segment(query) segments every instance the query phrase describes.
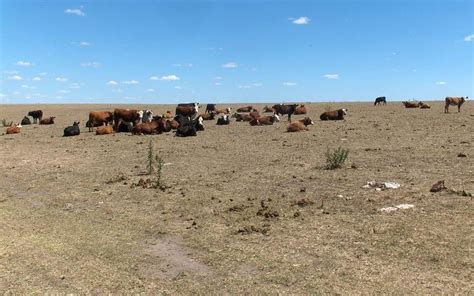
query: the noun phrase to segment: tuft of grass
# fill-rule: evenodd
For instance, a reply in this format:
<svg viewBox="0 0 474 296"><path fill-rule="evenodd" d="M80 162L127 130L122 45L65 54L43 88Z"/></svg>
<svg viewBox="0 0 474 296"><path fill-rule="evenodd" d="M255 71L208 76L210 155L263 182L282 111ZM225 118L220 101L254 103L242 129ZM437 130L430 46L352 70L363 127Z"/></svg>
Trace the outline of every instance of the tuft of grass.
<svg viewBox="0 0 474 296"><path fill-rule="evenodd" d="M344 164L348 156L350 150L339 147L337 149L331 150L328 148L325 155L326 157L326 169L331 170L339 168Z"/></svg>
<svg viewBox="0 0 474 296"><path fill-rule="evenodd" d="M162 187L163 184L162 179L162 170L164 165L164 161L162 157L158 155L155 155L154 151L153 146L152 140L150 139L147 150L146 169L148 175L150 175L154 174L154 178L152 187L156 189Z"/></svg>
<svg viewBox="0 0 474 296"><path fill-rule="evenodd" d="M150 139L147 150L146 169L148 175L151 175L153 172L153 163L154 159L153 154L154 156L153 148L153 144L151 139Z"/></svg>
<svg viewBox="0 0 474 296"><path fill-rule="evenodd" d="M2 119L0 122L1 123L3 127L8 127L12 126L13 122L13 121L8 122L6 119Z"/></svg>

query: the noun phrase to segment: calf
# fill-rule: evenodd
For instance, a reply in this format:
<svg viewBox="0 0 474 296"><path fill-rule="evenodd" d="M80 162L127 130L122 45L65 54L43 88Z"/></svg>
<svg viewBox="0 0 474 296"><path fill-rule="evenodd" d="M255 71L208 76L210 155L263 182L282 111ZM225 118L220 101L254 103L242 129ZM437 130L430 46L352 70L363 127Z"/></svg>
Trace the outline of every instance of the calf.
<svg viewBox="0 0 474 296"><path fill-rule="evenodd" d="M89 119L86 123L86 127L88 127L90 132L91 131L92 131L94 127L97 127L105 124L106 125L113 122L114 118L114 116L113 112L107 111L93 111L89 113Z"/></svg>
<svg viewBox="0 0 474 296"><path fill-rule="evenodd" d="M57 117L48 117L50 118L41 119L39 123L41 125L47 125L54 124L54 119Z"/></svg>
<svg viewBox="0 0 474 296"><path fill-rule="evenodd" d="M81 122L74 122L72 126L66 127L64 130L64 137L72 136L76 136L80 134L80 130L79 123Z"/></svg>
<svg viewBox="0 0 474 296"><path fill-rule="evenodd" d="M249 106L245 107L241 107L236 110L238 112L252 112L250 111L254 110L253 106Z"/></svg>
<svg viewBox="0 0 474 296"><path fill-rule="evenodd" d="M300 115L307 114L307 112L306 108L304 104L301 105L295 109L294 114L296 115Z"/></svg>
<svg viewBox="0 0 474 296"><path fill-rule="evenodd" d="M112 125L107 125L105 126L101 126L97 127L96 131L96 135L101 135L112 134L114 130Z"/></svg>
<svg viewBox="0 0 474 296"><path fill-rule="evenodd" d="M271 107L274 109L274 113L278 115L283 115L287 114L288 116L288 121L291 121L291 115L294 114L295 111L298 105L296 104L287 105L283 104L278 104Z"/></svg>
<svg viewBox="0 0 474 296"><path fill-rule="evenodd" d="M377 97L374 102L374 106L377 105L381 105L383 103L385 106L387 102L386 101L386 97L382 96L384 97Z"/></svg>
<svg viewBox="0 0 474 296"><path fill-rule="evenodd" d="M306 117L305 118L289 124L287 128L287 132L295 132L306 131L310 130L306 127L309 125L313 125L314 123L310 118Z"/></svg>
<svg viewBox="0 0 474 296"><path fill-rule="evenodd" d="M217 124L218 125L228 125L230 124L230 120L228 115L224 115L219 118L218 117Z"/></svg>
<svg viewBox="0 0 474 296"><path fill-rule="evenodd" d="M327 120L344 120L344 116L346 115L348 110L346 109L337 109L339 110L329 111L325 112L320 115L320 119L324 121Z"/></svg>
<svg viewBox="0 0 474 296"><path fill-rule="evenodd" d="M120 109L114 109L113 117L114 119L114 130L118 130L118 126L119 126L121 122L129 122L133 123L134 126L138 124L141 120L143 117L143 112L142 110Z"/></svg>
<svg viewBox="0 0 474 296"><path fill-rule="evenodd" d="M37 123L38 119L41 121L43 115L43 111L41 110L34 110L36 111L31 111L26 115L33 117L33 123Z"/></svg>
<svg viewBox="0 0 474 296"><path fill-rule="evenodd" d="M278 115L276 114L272 115L274 116L261 116L255 117L248 123L253 126L269 125L273 125L274 122L279 122L280 120Z"/></svg>
<svg viewBox="0 0 474 296"><path fill-rule="evenodd" d="M406 108L419 108L419 103L417 102L413 102L403 101L402 103L405 107Z"/></svg>
<svg viewBox="0 0 474 296"><path fill-rule="evenodd" d="M6 134L16 134L21 132L21 126L22 128L21 124L19 124L17 125L8 127L6 130Z"/></svg>
<svg viewBox="0 0 474 296"><path fill-rule="evenodd" d="M460 112L460 109L462 105L468 98L469 97L463 98L465 97L446 97L445 100L445 113L449 113L449 106L452 105L457 106L458 108L458 112Z"/></svg>
<svg viewBox="0 0 474 296"><path fill-rule="evenodd" d="M21 125L30 125L31 123L30 119L28 118L30 117L25 116L24 117L21 121Z"/></svg>

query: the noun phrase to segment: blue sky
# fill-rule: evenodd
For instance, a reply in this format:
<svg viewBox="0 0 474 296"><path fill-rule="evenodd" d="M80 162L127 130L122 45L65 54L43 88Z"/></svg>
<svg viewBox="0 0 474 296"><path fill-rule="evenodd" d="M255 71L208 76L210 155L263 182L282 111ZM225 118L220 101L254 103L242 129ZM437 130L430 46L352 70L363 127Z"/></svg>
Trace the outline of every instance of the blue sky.
<svg viewBox="0 0 474 296"><path fill-rule="evenodd" d="M217 102L350 101L370 100L383 95L390 99L441 99L447 96L473 96L473 74L474 30L473 21L474 1L470 0L301 1L55 1L0 0L0 103L174 103L182 101Z"/></svg>

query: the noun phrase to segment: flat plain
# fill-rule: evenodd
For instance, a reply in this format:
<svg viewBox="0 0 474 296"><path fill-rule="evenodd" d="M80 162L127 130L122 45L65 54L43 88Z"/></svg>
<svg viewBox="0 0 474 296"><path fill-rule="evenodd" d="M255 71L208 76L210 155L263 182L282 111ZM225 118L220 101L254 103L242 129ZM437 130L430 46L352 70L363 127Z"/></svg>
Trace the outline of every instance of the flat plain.
<svg viewBox="0 0 474 296"><path fill-rule="evenodd" d="M0 119L19 122L29 110L42 109L46 116L56 116L56 124L47 126L33 125L23 127L19 135L0 135L0 290L7 294L79 293L84 294L126 293L165 294L373 294L470 294L473 289L473 222L472 197L453 192L474 193L474 104L466 101L460 113L452 106L449 114L443 114L444 102L430 102L432 109L405 109L400 102L390 102L385 106L375 106L371 103L306 103L310 116L315 122L308 132L286 133L286 118L272 126L255 127L233 120L229 126L216 126L214 121L205 121L206 129L195 137L179 138L172 133L148 136L135 136L122 133L97 137L84 127L89 111L110 110L119 105L0 105ZM163 190L133 185L153 176L144 175L147 151L150 139L156 152L165 162L162 172ZM325 170L326 149L349 148L349 158L341 169ZM348 108L345 121L322 122L318 116L328 108ZM402 184L398 189L377 190L362 187L372 180ZM62 138L63 129L76 120L81 120L81 133L78 137ZM152 109L156 115L175 109L172 105L131 105L122 107ZM384 213L380 208L411 203L413 208ZM429 192L431 185L443 179L448 189L437 193ZM260 111L264 105L255 104Z"/></svg>

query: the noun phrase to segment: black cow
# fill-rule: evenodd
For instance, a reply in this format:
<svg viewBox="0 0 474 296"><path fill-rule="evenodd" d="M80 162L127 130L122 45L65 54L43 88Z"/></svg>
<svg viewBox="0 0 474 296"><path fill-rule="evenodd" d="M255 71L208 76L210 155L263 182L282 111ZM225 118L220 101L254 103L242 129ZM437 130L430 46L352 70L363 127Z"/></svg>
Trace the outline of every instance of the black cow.
<svg viewBox="0 0 474 296"><path fill-rule="evenodd" d="M375 99L374 106L376 105L380 105L382 102L384 105L388 102L386 102L386 97L382 96L384 97L378 97Z"/></svg>
<svg viewBox="0 0 474 296"><path fill-rule="evenodd" d="M64 130L64 137L75 136L79 135L80 134L80 130L79 123L81 122L74 122L72 126L66 127Z"/></svg>
<svg viewBox="0 0 474 296"><path fill-rule="evenodd" d="M38 119L40 120L38 121L41 121L43 116L43 111L41 110L34 110L36 111L31 111L26 115L33 117L33 123L37 123Z"/></svg>
<svg viewBox="0 0 474 296"><path fill-rule="evenodd" d="M274 111L274 114L280 115L284 115L287 114L288 116L288 121L292 122L291 121L291 115L294 114L295 111L298 106L298 104L292 104L288 105L282 104L278 104L273 106L272 107Z"/></svg>
<svg viewBox="0 0 474 296"><path fill-rule="evenodd" d="M205 112L205 114L213 112L216 112L216 104L207 104Z"/></svg>
<svg viewBox="0 0 474 296"><path fill-rule="evenodd" d="M30 117L25 116L24 117L21 121L21 125L30 125L31 123L30 119L28 118Z"/></svg>
<svg viewBox="0 0 474 296"><path fill-rule="evenodd" d="M196 131L196 127L192 119L188 116L185 116L179 115L175 117L175 120L179 123L179 127L178 127L176 132L176 136L184 137L191 136L195 136L197 135Z"/></svg>
<svg viewBox="0 0 474 296"><path fill-rule="evenodd" d="M117 133L130 132L132 132L133 126L131 122L121 122L118 127Z"/></svg>
<svg viewBox="0 0 474 296"><path fill-rule="evenodd" d="M218 125L228 125L230 124L230 120L228 115L224 115L219 118L218 117L217 124Z"/></svg>

